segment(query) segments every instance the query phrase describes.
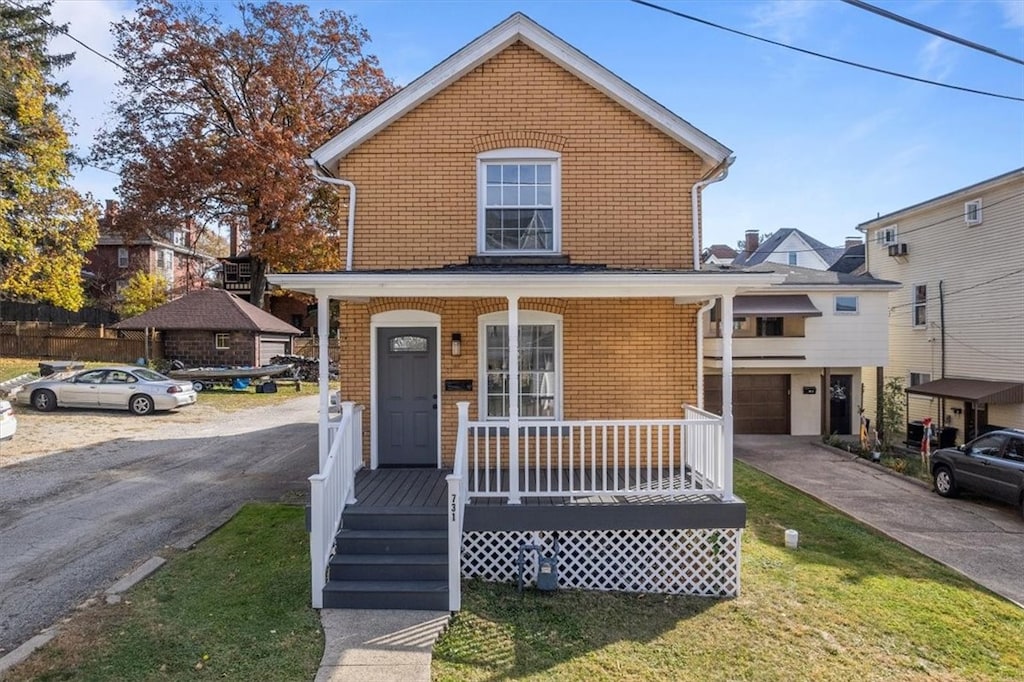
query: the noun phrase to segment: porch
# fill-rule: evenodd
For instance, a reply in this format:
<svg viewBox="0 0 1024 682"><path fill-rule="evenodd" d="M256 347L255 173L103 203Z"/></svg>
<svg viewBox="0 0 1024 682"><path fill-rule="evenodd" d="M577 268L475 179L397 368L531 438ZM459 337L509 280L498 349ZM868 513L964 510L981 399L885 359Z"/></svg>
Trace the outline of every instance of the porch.
<svg viewBox="0 0 1024 682"><path fill-rule="evenodd" d="M460 609L460 580L475 577L514 584L520 576L520 546L533 545L540 551L526 555L522 571L525 583L535 583L539 554L558 558L558 587L569 588L726 596L738 595L740 538L745 521L745 503L732 497L731 462L726 462L721 418L689 406L680 420L550 421L512 428L506 423L469 421L467 401L459 404L459 429L453 469L368 469L363 467L360 406L343 402L341 420L331 425L331 446L324 472L312 477L311 551L313 564L313 599L315 607Z"/></svg>

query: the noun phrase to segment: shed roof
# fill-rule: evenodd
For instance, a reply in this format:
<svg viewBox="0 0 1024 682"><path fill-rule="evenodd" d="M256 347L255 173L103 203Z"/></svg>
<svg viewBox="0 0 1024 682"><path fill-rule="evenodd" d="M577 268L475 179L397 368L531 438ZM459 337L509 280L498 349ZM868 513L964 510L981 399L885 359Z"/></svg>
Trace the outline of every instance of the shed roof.
<svg viewBox="0 0 1024 682"><path fill-rule="evenodd" d="M222 289L208 288L193 292L139 315L112 325L117 329L136 330L150 328L158 330L246 331L298 335L302 331L231 293Z"/></svg>
<svg viewBox="0 0 1024 682"><path fill-rule="evenodd" d="M912 386L906 389L907 394L912 394L951 398L983 404L1003 404L1024 403L1024 383L955 378L944 378Z"/></svg>

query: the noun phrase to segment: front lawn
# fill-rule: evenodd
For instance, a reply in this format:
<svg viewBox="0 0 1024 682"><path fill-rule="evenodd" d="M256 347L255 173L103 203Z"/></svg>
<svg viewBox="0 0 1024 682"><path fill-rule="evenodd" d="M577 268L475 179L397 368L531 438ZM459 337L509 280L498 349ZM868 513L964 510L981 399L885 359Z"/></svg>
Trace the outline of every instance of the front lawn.
<svg viewBox="0 0 1024 682"><path fill-rule="evenodd" d="M1024 669L1024 611L987 592L965 578L748 467L736 463L736 491L750 506L743 544L741 597L733 600L573 592L517 594L514 587L473 582L465 587L463 609L434 649L434 680L701 680L1021 680ZM783 540L786 527L800 530L800 550L785 550Z"/></svg>

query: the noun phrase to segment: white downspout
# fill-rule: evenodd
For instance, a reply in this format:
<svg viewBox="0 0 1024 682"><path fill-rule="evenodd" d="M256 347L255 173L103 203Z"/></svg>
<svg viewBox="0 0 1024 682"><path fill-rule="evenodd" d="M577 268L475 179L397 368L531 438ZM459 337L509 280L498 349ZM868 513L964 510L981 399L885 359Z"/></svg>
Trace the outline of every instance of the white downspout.
<svg viewBox="0 0 1024 682"><path fill-rule="evenodd" d="M701 236L699 202L700 192L708 185L722 181L728 176L729 169L736 159L735 155L731 155L712 171L713 175L708 179L700 181L693 185L691 198L693 243L693 270L700 271L700 246Z"/></svg>
<svg viewBox="0 0 1024 682"><path fill-rule="evenodd" d="M356 188L354 183L344 179L332 177L325 174L318 163L313 159L307 159L306 163L312 171L315 178L320 181L337 186L345 186L350 190L349 201L349 207L347 227L347 242L345 271L351 271L353 266L354 236L354 226L356 199Z"/></svg>
<svg viewBox="0 0 1024 682"><path fill-rule="evenodd" d="M696 358L697 364L697 407L704 410L704 380L705 376L703 355L704 343L704 333L703 324L704 314L711 309L715 305L716 299L712 298L699 309L697 320Z"/></svg>

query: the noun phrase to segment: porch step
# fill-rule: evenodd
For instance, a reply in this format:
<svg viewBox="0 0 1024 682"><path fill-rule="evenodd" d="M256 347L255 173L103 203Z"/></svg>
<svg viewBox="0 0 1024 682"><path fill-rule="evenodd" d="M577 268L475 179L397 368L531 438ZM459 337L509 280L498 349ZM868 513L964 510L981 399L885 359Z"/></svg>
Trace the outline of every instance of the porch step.
<svg viewBox="0 0 1024 682"><path fill-rule="evenodd" d="M381 554L390 555L438 554L447 556L447 530L416 529L406 530L358 530L343 528L336 535L336 554L353 555Z"/></svg>
<svg viewBox="0 0 1024 682"><path fill-rule="evenodd" d="M354 530L444 530L448 527L444 508L432 507L380 507L376 508L350 507L343 512L342 527Z"/></svg>
<svg viewBox="0 0 1024 682"><path fill-rule="evenodd" d="M363 581L335 581L331 580L323 590L324 608L379 609L403 609L448 611L447 580Z"/></svg>
<svg viewBox="0 0 1024 682"><path fill-rule="evenodd" d="M330 562L328 577L329 581L394 581L447 580L447 556L443 554L399 554L385 555L363 554L336 554Z"/></svg>

